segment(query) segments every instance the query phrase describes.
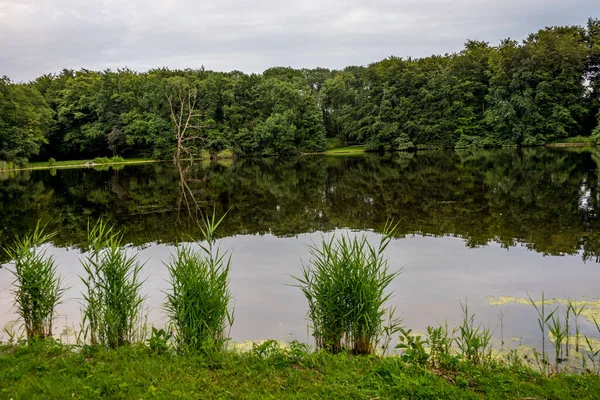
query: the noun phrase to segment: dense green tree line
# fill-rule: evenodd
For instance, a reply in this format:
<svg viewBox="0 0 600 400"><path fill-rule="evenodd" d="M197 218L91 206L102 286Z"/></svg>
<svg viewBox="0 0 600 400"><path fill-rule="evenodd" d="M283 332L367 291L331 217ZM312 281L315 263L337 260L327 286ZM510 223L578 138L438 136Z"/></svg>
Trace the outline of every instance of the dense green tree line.
<svg viewBox="0 0 600 400"><path fill-rule="evenodd" d="M468 41L459 53L415 59L388 58L365 67L348 67L343 70L272 68L261 74L247 74L237 71L226 73L201 70L182 70L155 69L141 74L127 69L115 71L64 70L58 74L46 75L28 83L12 83L6 78L0 80L0 160L17 161L33 157L62 159L112 155L138 157L171 158L176 144L172 104L168 101L185 93L180 109L195 104L193 152L232 149L236 154L266 156L321 151L330 143L364 142L374 151L422 148L450 148L537 145L578 136L600 137L600 19L590 19L586 26L549 27L530 35L520 43L506 39L495 47L480 41Z"/></svg>

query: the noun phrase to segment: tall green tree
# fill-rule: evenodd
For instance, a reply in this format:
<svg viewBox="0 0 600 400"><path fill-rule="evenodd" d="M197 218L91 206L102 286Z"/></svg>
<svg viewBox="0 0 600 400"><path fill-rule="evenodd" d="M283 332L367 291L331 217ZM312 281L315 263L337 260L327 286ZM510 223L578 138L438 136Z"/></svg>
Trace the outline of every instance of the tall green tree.
<svg viewBox="0 0 600 400"><path fill-rule="evenodd" d="M13 162L25 160L31 156L39 153L41 145L47 142L46 134L52 123L52 111L36 88L28 84L14 84L6 77L1 77L0 82L0 160Z"/></svg>

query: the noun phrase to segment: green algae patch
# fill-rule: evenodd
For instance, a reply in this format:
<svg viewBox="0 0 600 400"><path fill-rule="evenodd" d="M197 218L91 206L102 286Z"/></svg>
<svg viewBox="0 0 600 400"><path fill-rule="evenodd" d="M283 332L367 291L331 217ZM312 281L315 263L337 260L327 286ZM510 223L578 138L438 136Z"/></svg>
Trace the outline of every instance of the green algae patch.
<svg viewBox="0 0 600 400"><path fill-rule="evenodd" d="M572 300L560 298L545 299L544 304L547 305L560 306L566 308L570 303L576 308L584 307L584 308L580 315L592 324L595 320L600 322L600 298L592 298L584 297L580 300ZM532 301L529 299L510 296L490 296L488 299L488 304L492 306L496 306L516 304L523 305L532 306ZM541 300L533 300L536 306L541 306L542 302Z"/></svg>

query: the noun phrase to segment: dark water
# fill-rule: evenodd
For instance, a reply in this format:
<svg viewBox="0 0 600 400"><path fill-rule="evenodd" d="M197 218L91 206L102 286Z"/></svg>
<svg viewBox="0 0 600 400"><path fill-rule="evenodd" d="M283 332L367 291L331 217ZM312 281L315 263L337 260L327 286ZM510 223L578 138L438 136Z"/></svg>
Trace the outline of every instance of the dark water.
<svg viewBox="0 0 600 400"><path fill-rule="evenodd" d="M307 339L305 301L291 279L308 259L308 245L337 230L365 231L374 241L389 218L399 223L400 233L388 249L392 269L404 268L401 276L393 283L394 302L405 323L417 331L448 318L451 326L460 315L460 299L468 298L469 306L480 321L496 327L499 313L504 312L504 335L523 337L523 342L535 342L537 325L533 308L520 304L518 299L541 296L577 299L599 297L600 211L599 175L600 150L525 149L484 151L403 153L390 156L304 157L292 160L249 160L176 166L169 163L141 165L102 171L86 169L0 173L0 245L4 245L15 235L30 231L40 219L59 232L49 251L55 255L68 284L73 286L60 310L59 327L78 325L80 288L77 275L81 273L79 261L89 219L108 218L124 231L126 239L146 263L149 318L155 325L165 324L161 309L167 277L162 261L167 261L174 242L197 235L194 220L199 210L230 211L219 232L221 246L233 251L231 277L236 306L233 339ZM10 311L9 271L0 268L0 327L15 317ZM508 296L508 304L498 305L497 296Z"/></svg>

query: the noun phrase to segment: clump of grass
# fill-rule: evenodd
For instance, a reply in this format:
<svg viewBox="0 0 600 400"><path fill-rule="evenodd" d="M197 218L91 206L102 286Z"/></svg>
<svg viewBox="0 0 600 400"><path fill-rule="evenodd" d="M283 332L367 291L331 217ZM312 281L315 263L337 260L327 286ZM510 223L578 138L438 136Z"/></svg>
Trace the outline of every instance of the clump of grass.
<svg viewBox="0 0 600 400"><path fill-rule="evenodd" d="M461 301L461 305L463 312L463 319L461 325L457 328L458 336L454 339L461 356L475 364L484 364L491 361L491 345L492 333L489 327L485 327L481 325L475 325L475 315L469 313L467 301L463 304Z"/></svg>
<svg viewBox="0 0 600 400"><path fill-rule="evenodd" d="M427 335L426 342L430 350L430 357L433 368L442 363L450 356L452 348L453 337L452 336L455 331L451 332L449 329L447 319L443 325L439 324L437 327L427 326Z"/></svg>
<svg viewBox="0 0 600 400"><path fill-rule="evenodd" d="M126 160L122 157L118 156L115 156L110 158L106 157L97 157L93 159L93 163L96 164L101 164L116 163L120 163L125 161Z"/></svg>
<svg viewBox="0 0 600 400"><path fill-rule="evenodd" d="M11 272L15 278L13 284L14 304L17 309L17 313L24 324L26 334L28 339L37 338L43 339L52 336L52 330L56 306L61 302L65 289L61 276L57 272L54 258L47 255L45 250L40 247L52 238L56 233L45 234L42 226L38 223L33 233L20 238L16 238L13 244L5 248L7 255L14 263L14 268Z"/></svg>
<svg viewBox="0 0 600 400"><path fill-rule="evenodd" d="M320 246L311 246L311 261L303 269L301 277L294 277L309 303L308 317L312 324L313 333L318 347L333 353L348 350L356 354L370 354L377 345L382 333L392 334L400 330L399 321L394 320L388 327L384 327L386 310L384 306L392 293L386 293L386 289L399 272L390 272L383 254L390 242L397 226L388 223L377 247L371 245L365 237L334 236L329 240L323 240ZM389 319L393 319L392 312Z"/></svg>
<svg viewBox="0 0 600 400"><path fill-rule="evenodd" d="M200 245L200 250L195 250L189 245L179 245L169 262L165 264L169 271L171 288L167 295L166 311L175 329L175 342L180 352L187 352L204 353L222 349L226 339L226 332L233 322L233 311L230 305L232 297L229 285L229 274L231 257L228 252L221 252L219 248L214 248L214 232L223 220L225 216L217 221L213 213L212 219L207 216L204 220L204 227L200 228L206 241L206 245Z"/></svg>
<svg viewBox="0 0 600 400"><path fill-rule="evenodd" d="M84 339L89 339L91 344L114 348L132 343L137 335L141 335L142 313L144 298L141 294L142 281L139 276L143 266L138 260L138 255L128 255L122 243L122 234L114 230L101 220L93 227L88 229L88 238L90 246L90 254L82 263L87 276L81 278L86 290L83 294L84 303L83 316L83 323Z"/></svg>

